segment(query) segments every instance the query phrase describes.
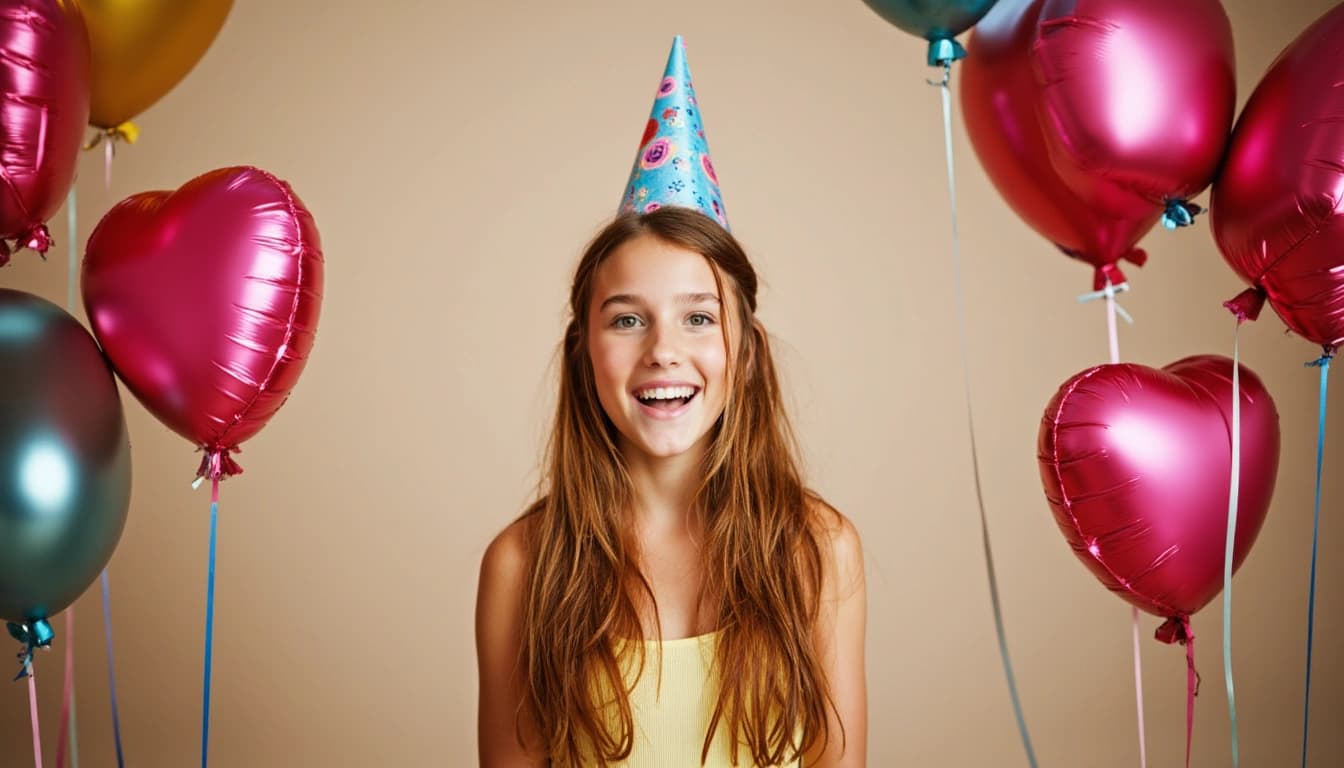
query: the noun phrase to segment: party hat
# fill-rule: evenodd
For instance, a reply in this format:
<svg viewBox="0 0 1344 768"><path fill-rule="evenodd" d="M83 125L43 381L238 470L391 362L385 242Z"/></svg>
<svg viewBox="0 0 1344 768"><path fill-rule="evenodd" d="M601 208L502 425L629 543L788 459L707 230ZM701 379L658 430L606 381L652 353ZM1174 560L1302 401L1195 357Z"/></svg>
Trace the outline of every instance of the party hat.
<svg viewBox="0 0 1344 768"><path fill-rule="evenodd" d="M681 36L675 36L667 64L640 145L620 207L622 211L648 212L663 206L674 205L697 209L729 229L719 189L718 180L711 160Z"/></svg>

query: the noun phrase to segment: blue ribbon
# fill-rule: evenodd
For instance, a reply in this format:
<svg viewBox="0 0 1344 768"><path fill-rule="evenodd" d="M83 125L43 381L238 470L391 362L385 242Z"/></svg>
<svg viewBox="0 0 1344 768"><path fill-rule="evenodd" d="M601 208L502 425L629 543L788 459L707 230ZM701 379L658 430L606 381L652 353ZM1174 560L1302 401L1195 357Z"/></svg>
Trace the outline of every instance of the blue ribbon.
<svg viewBox="0 0 1344 768"><path fill-rule="evenodd" d="M212 499L210 514L210 526L207 595L204 658L201 758L201 768L206 768L208 757L209 723L213 624L218 505L217 499ZM218 476L214 476L214 487L216 496L218 487Z"/></svg>
<svg viewBox="0 0 1344 768"><path fill-rule="evenodd" d="M1306 662L1301 766L1305 768L1307 764L1309 714L1313 644L1314 612L1321 499L1322 470L1326 431L1328 376L1333 350L1328 349L1321 357L1305 364L1309 367L1319 367L1320 374L1318 434L1316 464L1314 512L1309 587L1309 598L1306 639Z"/></svg>
<svg viewBox="0 0 1344 768"><path fill-rule="evenodd" d="M30 624L24 623L7 622L7 628L10 635L24 645L17 655L21 665L20 672L13 678L14 682L29 676L33 656L33 652L36 648L49 646L55 635L49 623L44 619L39 619Z"/></svg>
<svg viewBox="0 0 1344 768"><path fill-rule="evenodd" d="M114 740L118 768L124 768L124 760L120 729L119 714L114 667L114 660L109 578L105 568L101 576L101 587L104 618L109 689Z"/></svg>
<svg viewBox="0 0 1344 768"><path fill-rule="evenodd" d="M1037 763L1019 698L1007 643L987 521L975 435L969 369L969 357L962 283L962 273L958 231L951 123L950 82L951 61L943 61L944 73L941 81L927 81L932 85L941 87L947 172L951 218L952 243L961 357L973 473L992 608L999 649L1019 733L1031 768L1037 768Z"/></svg>

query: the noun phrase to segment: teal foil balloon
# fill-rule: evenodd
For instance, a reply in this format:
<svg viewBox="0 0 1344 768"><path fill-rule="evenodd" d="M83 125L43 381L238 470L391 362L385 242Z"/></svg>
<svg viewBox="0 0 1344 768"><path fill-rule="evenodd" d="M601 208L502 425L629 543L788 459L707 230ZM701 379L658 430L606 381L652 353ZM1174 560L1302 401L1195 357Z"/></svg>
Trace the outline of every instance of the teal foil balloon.
<svg viewBox="0 0 1344 768"><path fill-rule="evenodd" d="M995 4L996 0L864 0L865 4L888 22L908 33L921 37L929 41L928 65L942 65L966 56L966 50L955 40L955 36L974 26Z"/></svg>
<svg viewBox="0 0 1344 768"><path fill-rule="evenodd" d="M93 338L77 320L49 301L19 291L0 289L0 619L40 628L44 620L74 603L108 563L124 528L131 492L130 446L121 402L111 369Z"/></svg>

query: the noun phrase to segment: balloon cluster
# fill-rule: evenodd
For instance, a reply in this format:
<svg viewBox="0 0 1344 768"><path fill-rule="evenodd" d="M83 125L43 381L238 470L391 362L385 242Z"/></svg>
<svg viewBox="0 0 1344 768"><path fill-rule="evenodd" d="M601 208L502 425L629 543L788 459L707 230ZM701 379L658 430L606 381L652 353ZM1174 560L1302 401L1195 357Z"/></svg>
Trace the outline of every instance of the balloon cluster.
<svg viewBox="0 0 1344 768"><path fill-rule="evenodd" d="M1060 252L1093 268L1093 289L1109 295L1128 286L1120 263L1141 265L1148 259L1138 242L1159 222L1170 229L1191 225L1202 210L1190 198L1211 187L1210 215L1214 237L1226 261L1251 287L1225 305L1241 319L1254 319L1266 301L1294 333L1322 347L1327 360L1344 340L1344 92L1344 3L1325 13L1282 52L1262 78L1235 123L1234 57L1230 22L1219 0L999 0L995 2L863 0L886 20L931 42L929 64L960 60L960 101L971 144L991 182L1019 217ZM1180 623L1207 604L1222 587L1232 487L1239 487L1232 566L1241 565L1265 519L1278 467L1280 430L1273 400L1253 372L1224 357L1205 355L1156 368L1118 363L1090 368L1065 381L1048 405L1038 435L1040 476L1058 525L1075 553L1104 585L1146 612ZM1232 435L1230 407L1239 402L1241 433ZM1233 445L1239 443L1240 476L1232 483ZM963 50L950 38L974 26ZM1180 636L1167 626L1158 637Z"/></svg>
<svg viewBox="0 0 1344 768"><path fill-rule="evenodd" d="M137 193L111 208L89 238L82 273L83 296L93 335L65 310L32 295L0 288L0 616L29 651L52 641L48 618L71 605L108 563L124 526L130 501L131 455L114 373L150 412L205 453L199 473L217 479L242 471L230 456L280 409L304 368L319 320L323 281L321 243L313 218L287 183L258 168L234 167L204 173L177 190ZM222 27L233 0L103 2L99 0L31 0L0 12L0 194L0 266L20 247L44 252L52 242L45 225L71 189L87 125L97 130L97 141L133 140L136 130L128 121L160 99L194 68Z"/></svg>

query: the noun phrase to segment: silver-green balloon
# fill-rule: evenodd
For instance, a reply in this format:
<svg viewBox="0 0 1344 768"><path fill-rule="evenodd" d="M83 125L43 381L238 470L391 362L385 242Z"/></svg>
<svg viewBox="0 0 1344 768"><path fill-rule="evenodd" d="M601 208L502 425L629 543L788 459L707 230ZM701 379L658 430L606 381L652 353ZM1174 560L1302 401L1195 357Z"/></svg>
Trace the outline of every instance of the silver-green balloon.
<svg viewBox="0 0 1344 768"><path fill-rule="evenodd" d="M131 491L130 448L123 410L111 368L93 338L75 318L48 301L19 291L0 289L0 619L27 624L50 616L69 606L85 591L109 561L124 528Z"/></svg>
<svg viewBox="0 0 1344 768"><path fill-rule="evenodd" d="M924 38L930 42L927 62L931 65L945 63L965 56L965 51L954 38L977 23L994 4L997 0L864 0L865 4L891 24L911 34Z"/></svg>

